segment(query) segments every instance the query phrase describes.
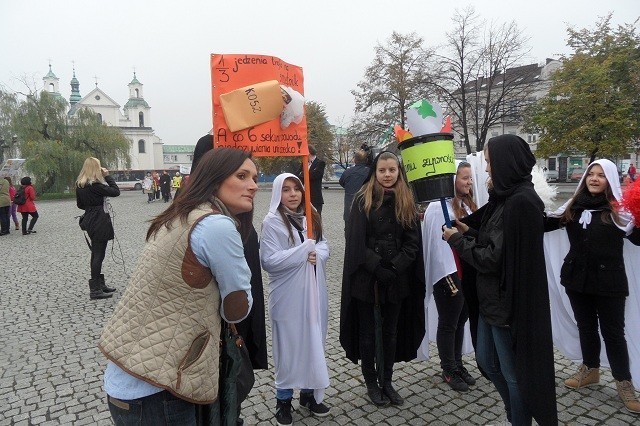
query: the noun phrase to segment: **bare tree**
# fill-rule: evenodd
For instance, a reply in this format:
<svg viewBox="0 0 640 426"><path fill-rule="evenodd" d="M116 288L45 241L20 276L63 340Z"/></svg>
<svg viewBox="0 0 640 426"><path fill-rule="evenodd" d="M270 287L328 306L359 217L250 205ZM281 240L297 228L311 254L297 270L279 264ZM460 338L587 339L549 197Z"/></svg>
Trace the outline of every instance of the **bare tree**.
<svg viewBox="0 0 640 426"><path fill-rule="evenodd" d="M365 69L364 78L358 84L358 89L350 91L355 96L356 106L356 116L352 129L354 135L369 142L378 144L380 138L389 133L388 129L395 124L405 127L405 111L413 103L427 96L431 90L423 75L430 69L429 62L434 54L423 47L423 39L415 33L403 35L394 31L389 39L383 44L378 43L375 49L375 56L373 62Z"/></svg>
<svg viewBox="0 0 640 426"><path fill-rule="evenodd" d="M448 111L453 117L454 129L461 137L468 153L472 153L471 136L476 138L475 150L482 150L490 128L503 121L516 119L514 111L518 111L530 102L530 97L534 87L530 74L537 72L537 66L518 67L528 54L528 38L522 35L515 22L488 25L481 19L472 6L461 11L457 9L452 18L454 25L452 32L447 33L447 42L443 47L447 53L438 56L439 61L434 73L425 75L431 86L435 87L439 96L448 107Z"/></svg>

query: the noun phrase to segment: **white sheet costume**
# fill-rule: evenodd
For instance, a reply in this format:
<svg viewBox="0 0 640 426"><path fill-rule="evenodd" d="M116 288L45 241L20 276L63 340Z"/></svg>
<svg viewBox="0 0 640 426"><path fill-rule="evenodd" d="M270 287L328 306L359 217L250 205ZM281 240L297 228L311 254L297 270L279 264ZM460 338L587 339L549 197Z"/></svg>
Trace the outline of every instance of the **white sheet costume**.
<svg viewBox="0 0 640 426"><path fill-rule="evenodd" d="M554 345L566 356L577 363L582 363L582 355L577 326L569 299L564 288L560 283L560 272L564 259L570 248L568 237L565 228L545 234L544 245L547 274L551 307L551 314L553 338ZM635 388L640 388L640 248L625 239L624 244L624 262L628 280L629 294L626 300L625 313L625 331L630 361L630 370ZM608 161L594 161L603 168L608 182L616 199L620 200L622 196L617 170L614 164ZM615 224L628 234L633 230L634 223L632 218L627 212L618 212L622 222ZM608 367L609 363L606 353L606 348L603 341L600 355L601 365ZM589 224L591 213L586 209L580 219L580 223ZM569 201L548 216L558 217L563 214ZM578 188L585 178L584 174L578 186Z"/></svg>
<svg viewBox="0 0 640 426"><path fill-rule="evenodd" d="M422 224L423 254L425 268L425 284L426 288L425 295L425 336L418 350L417 360L427 360L429 356L429 341L436 341L438 321L438 313L433 294L433 286L443 278L456 272L457 268L452 250L448 243L442 239L442 227L445 222L444 215L440 201L433 201L427 206ZM467 354L473 352L468 320L465 324L465 332L462 353ZM454 225L455 219L452 206L452 199L446 200L449 217ZM460 162L456 161L456 168ZM472 212L467 210L468 215Z"/></svg>
<svg viewBox="0 0 640 426"><path fill-rule="evenodd" d="M275 369L275 384L277 389L313 389L316 402L321 404L324 394L324 389L329 386L329 378L325 355L325 346L328 323L328 296L325 277L326 263L329 257L329 247L324 237L318 242L307 238L305 220L302 238L296 229L292 227L294 242L291 242L288 228L278 210L280 204L283 182L288 178L295 179L303 187L299 179L293 174L286 173L280 175L274 180L269 211L263 222L260 246L260 253L262 268L269 273L269 311L272 327L273 354ZM308 253L316 251L317 263L315 267L307 261Z"/></svg>

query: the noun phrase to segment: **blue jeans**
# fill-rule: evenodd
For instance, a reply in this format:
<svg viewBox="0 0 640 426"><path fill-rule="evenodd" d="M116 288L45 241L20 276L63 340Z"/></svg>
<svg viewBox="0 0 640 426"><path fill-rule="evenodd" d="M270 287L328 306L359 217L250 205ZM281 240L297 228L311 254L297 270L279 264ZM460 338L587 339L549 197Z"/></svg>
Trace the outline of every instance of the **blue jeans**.
<svg viewBox="0 0 640 426"><path fill-rule="evenodd" d="M141 398L132 400L120 400L108 396L108 405L113 420L116 426L151 425L196 426L197 405L178 398L166 390L161 392Z"/></svg>
<svg viewBox="0 0 640 426"><path fill-rule="evenodd" d="M478 344L476 356L479 365L493 383L500 395L505 405L509 421L515 426L532 425L532 417L523 401L516 378L515 355L510 329L506 327L493 326L486 323L481 314L478 323Z"/></svg>
<svg viewBox="0 0 640 426"><path fill-rule="evenodd" d="M293 389L276 389L276 398L279 400L285 400L292 399L293 395ZM303 389L302 388L301 393L313 393L313 389Z"/></svg>

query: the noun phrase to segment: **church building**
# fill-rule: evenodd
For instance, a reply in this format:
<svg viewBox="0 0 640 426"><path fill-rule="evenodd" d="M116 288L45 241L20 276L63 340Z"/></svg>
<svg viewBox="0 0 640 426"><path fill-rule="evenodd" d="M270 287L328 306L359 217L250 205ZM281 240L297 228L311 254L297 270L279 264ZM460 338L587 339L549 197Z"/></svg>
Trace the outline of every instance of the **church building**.
<svg viewBox="0 0 640 426"><path fill-rule="evenodd" d="M97 114L99 120L106 125L119 127L130 142L130 169L159 170L164 169L163 158L163 142L154 132L151 119L150 108L143 95L143 84L137 79L135 71L132 80L128 85L129 97L123 108L112 98L100 89L96 82L96 87L83 97L80 93L80 83L76 77L74 68L70 84L71 88L69 116L73 116L80 108L88 108ZM49 73L43 78L45 91L61 97L58 84L59 80L49 67ZM125 168L121 164L115 168Z"/></svg>

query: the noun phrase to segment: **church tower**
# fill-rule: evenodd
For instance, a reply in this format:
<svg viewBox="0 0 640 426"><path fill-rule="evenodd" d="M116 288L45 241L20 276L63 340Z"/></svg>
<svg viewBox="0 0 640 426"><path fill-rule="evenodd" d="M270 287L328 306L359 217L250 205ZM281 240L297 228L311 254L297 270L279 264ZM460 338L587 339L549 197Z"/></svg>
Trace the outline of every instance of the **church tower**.
<svg viewBox="0 0 640 426"><path fill-rule="evenodd" d="M137 127L151 127L150 116L150 107L144 99L143 96L143 84L139 82L134 71L133 80L128 84L129 90L129 98L127 102L124 106L124 112L126 117Z"/></svg>
<svg viewBox="0 0 640 426"><path fill-rule="evenodd" d="M43 90L56 97L61 97L61 94L59 92L59 79L53 72L50 63L49 65L49 72L43 77L44 85Z"/></svg>
<svg viewBox="0 0 640 426"><path fill-rule="evenodd" d="M81 100L81 97L79 89L79 82L75 74L75 67L73 67L73 77L70 82L71 88L71 94L69 100L71 107L73 108L75 104Z"/></svg>

